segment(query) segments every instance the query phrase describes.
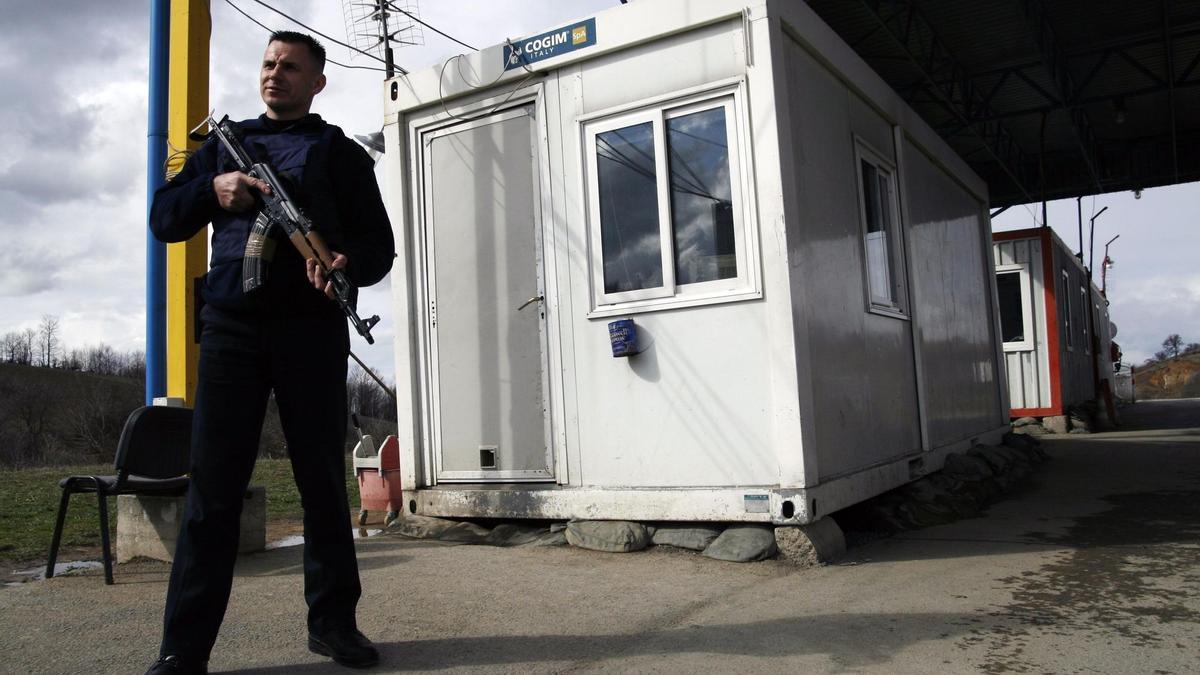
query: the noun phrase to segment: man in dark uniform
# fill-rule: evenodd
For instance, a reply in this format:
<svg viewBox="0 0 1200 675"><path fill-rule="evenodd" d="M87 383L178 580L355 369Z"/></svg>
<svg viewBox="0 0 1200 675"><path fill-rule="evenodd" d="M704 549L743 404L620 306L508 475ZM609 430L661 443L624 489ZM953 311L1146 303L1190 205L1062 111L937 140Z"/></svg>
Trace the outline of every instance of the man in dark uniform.
<svg viewBox="0 0 1200 675"><path fill-rule="evenodd" d="M150 221L155 237L168 242L184 241L213 223L211 265L204 281L199 373L194 416L191 484L167 594L160 658L150 673L204 673L227 605L238 546L239 517L255 460L269 395L273 390L304 512L304 593L308 608L309 649L347 666L368 667L378 663L378 652L357 628L355 610L361 592L345 485L346 375L349 340L346 318L328 296L332 289L315 264L306 262L280 232L264 286L245 294L242 288L242 260L247 238L257 214L257 193L270 191L267 184L235 170L225 149L211 139L187 161L181 173L155 194ZM340 130L309 111L314 97L325 87L325 51L310 35L276 31L269 40L260 71L260 92L267 109L259 118L242 122L243 143L252 156L267 161L293 186L292 192L336 256L333 267L342 269L356 287L378 283L391 267L395 244L369 156Z"/></svg>

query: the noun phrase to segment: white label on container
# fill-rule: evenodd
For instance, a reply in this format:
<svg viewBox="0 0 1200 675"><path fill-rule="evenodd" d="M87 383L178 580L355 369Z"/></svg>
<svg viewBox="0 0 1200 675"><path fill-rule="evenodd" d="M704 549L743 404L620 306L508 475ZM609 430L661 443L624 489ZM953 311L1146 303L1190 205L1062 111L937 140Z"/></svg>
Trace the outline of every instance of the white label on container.
<svg viewBox="0 0 1200 675"><path fill-rule="evenodd" d="M764 494L748 494L744 496L744 509L746 513L769 513L769 496Z"/></svg>

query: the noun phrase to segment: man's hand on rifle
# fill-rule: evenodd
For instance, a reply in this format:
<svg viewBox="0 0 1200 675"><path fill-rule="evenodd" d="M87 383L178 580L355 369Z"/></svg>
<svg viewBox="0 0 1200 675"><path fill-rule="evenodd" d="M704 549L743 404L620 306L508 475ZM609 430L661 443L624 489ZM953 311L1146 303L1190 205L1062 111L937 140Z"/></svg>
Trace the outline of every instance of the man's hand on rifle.
<svg viewBox="0 0 1200 675"><path fill-rule="evenodd" d="M255 197L249 189L254 188L265 194L271 194L271 188L267 182L250 176L239 171L235 171L218 175L213 180L213 189L221 208L231 212L243 212L255 206Z"/></svg>
<svg viewBox="0 0 1200 675"><path fill-rule="evenodd" d="M308 278L317 290L323 290L327 297L333 299L335 295L332 282L328 282L319 262L314 258L310 258L306 260L306 266ZM334 256L330 269L342 269L346 267L348 261L345 255L331 250Z"/></svg>

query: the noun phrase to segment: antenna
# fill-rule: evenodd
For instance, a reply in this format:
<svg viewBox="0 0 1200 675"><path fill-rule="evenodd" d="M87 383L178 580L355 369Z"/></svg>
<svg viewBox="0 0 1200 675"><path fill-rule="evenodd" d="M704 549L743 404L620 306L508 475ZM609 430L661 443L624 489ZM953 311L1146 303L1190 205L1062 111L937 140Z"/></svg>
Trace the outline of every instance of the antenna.
<svg viewBox="0 0 1200 675"><path fill-rule="evenodd" d="M419 18L418 0L342 0L343 11L348 41L356 48L384 59L387 79L395 75L392 42L404 45L424 45L422 26L414 19Z"/></svg>

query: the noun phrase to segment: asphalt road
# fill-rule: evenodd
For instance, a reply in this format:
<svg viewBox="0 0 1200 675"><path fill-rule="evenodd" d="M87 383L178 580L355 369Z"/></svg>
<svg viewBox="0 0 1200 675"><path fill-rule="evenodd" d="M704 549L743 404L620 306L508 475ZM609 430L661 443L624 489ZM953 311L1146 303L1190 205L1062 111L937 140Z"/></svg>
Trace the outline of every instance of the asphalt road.
<svg viewBox="0 0 1200 675"><path fill-rule="evenodd" d="M603 554L570 548L514 549L450 545L381 535L357 542L364 589L360 627L380 645L384 660L377 672L430 671L533 672L629 672L1144 673L1200 671L1200 400L1140 403L1123 411L1126 425L1118 432L1046 440L1049 462L983 516L861 545L834 566L801 570L777 561L748 564L723 563L666 547L633 554ZM114 587L105 587L98 570L0 589L0 673L141 672L155 659L167 567L154 562L119 566ZM231 604L210 666L213 671L316 673L343 671L305 649L300 549L288 547L242 558Z"/></svg>

